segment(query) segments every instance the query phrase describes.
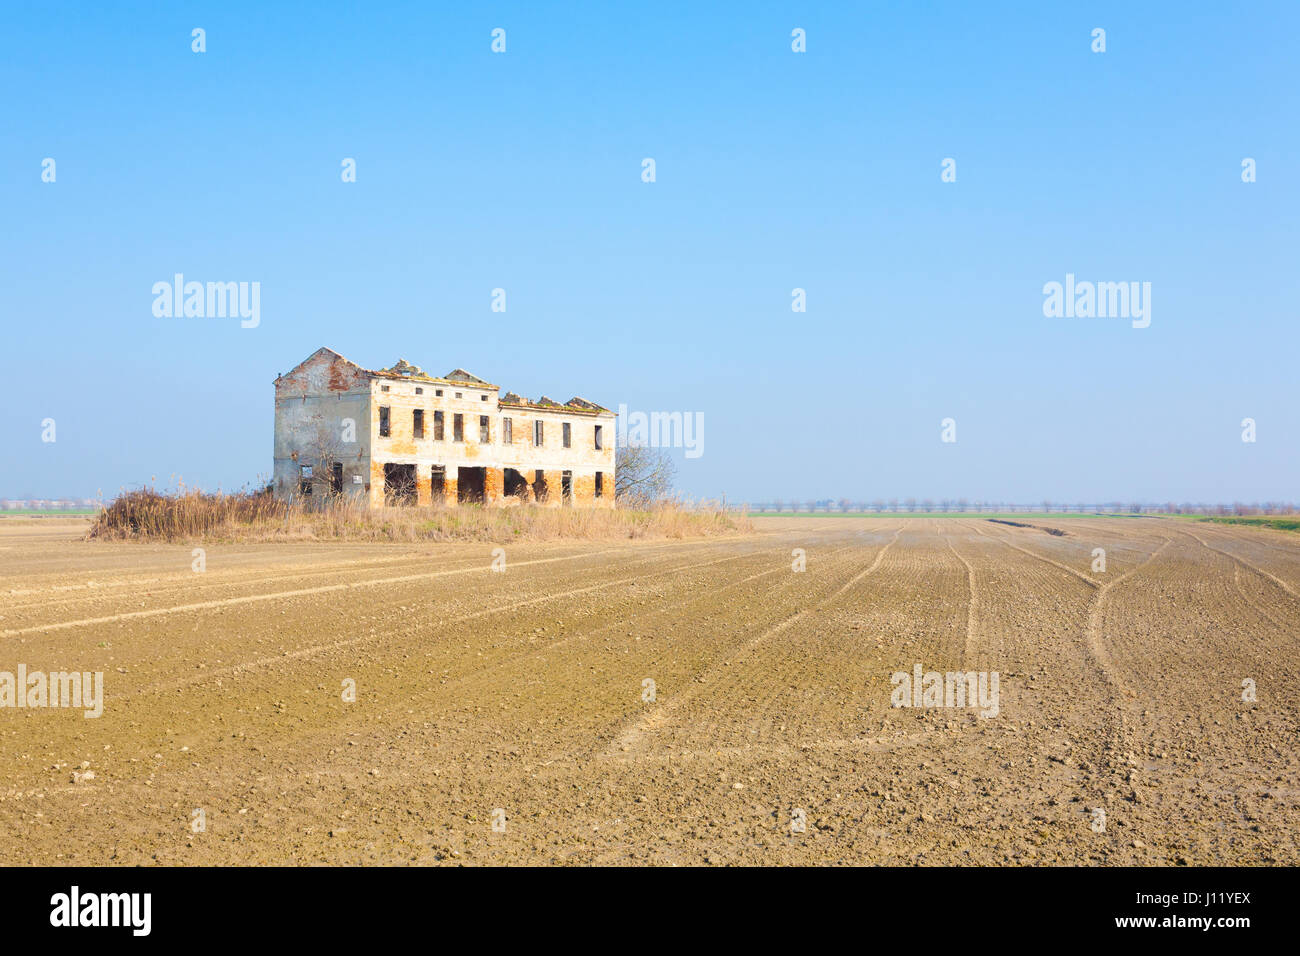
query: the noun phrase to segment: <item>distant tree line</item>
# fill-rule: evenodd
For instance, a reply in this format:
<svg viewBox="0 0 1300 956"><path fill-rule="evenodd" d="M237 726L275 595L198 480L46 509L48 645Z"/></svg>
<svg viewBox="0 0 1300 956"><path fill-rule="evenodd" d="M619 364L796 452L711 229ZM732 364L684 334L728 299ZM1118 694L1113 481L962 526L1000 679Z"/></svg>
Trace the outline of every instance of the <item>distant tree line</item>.
<svg viewBox="0 0 1300 956"><path fill-rule="evenodd" d="M0 499L0 510L48 510L52 511L65 510L77 510L96 509L102 507L102 503L99 499L91 498L63 498L57 499L19 498Z"/></svg>
<svg viewBox="0 0 1300 956"><path fill-rule="evenodd" d="M1298 510L1294 503L1269 501L1261 503L1234 502L1230 504L1125 502L1115 501L1104 503L1072 503L1047 500L1034 504L965 499L917 499L909 497L904 499L851 500L846 498L832 499L775 499L732 506L737 509L743 507L752 512L821 513L915 513L925 514L961 512L970 513L1038 513L1045 512L1091 514L1178 514L1220 516L1285 515L1296 514Z"/></svg>

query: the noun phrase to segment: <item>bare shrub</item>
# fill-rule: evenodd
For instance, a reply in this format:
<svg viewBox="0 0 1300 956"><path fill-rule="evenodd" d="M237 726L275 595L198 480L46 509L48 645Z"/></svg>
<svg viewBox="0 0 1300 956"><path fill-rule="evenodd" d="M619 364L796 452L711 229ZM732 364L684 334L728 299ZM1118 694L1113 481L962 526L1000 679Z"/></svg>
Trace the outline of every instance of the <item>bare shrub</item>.
<svg viewBox="0 0 1300 956"><path fill-rule="evenodd" d="M285 516L289 506L271 496L270 491L207 494L194 490L170 495L148 488L124 492L99 513L88 534L92 538L125 538L134 536L172 540L199 536L230 525L256 525L276 522Z"/></svg>
<svg viewBox="0 0 1300 956"><path fill-rule="evenodd" d="M521 506L503 508L479 505L371 508L337 496L310 504L281 502L268 493L208 494L194 491L170 496L148 489L123 493L98 516L88 535L97 539L182 541L199 539L233 541L312 540L477 541L697 537L751 531L753 526L747 514L730 512L718 503L704 503L693 506L670 502L643 509Z"/></svg>

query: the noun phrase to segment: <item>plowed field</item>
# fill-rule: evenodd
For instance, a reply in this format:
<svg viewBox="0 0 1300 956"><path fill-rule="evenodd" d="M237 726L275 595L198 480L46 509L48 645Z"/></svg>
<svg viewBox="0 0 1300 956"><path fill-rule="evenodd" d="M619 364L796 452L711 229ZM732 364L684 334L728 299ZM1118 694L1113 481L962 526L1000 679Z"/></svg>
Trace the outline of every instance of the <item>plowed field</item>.
<svg viewBox="0 0 1300 956"><path fill-rule="evenodd" d="M66 708L0 707L0 862L11 864L649 863L834 864L1300 864L1300 535L1171 519L1026 518L1067 532L1062 537L974 518L877 517L756 519L754 535L685 541L505 544L505 572L492 571L492 545L279 544L207 546L201 573L190 546L86 542L81 520L0 518L0 670L103 672L103 716ZM892 707L893 674L923 671L998 673L997 715L973 706ZM1095 548L1105 549L1106 571L1093 571ZM807 570L793 571L794 549L804 550Z"/></svg>

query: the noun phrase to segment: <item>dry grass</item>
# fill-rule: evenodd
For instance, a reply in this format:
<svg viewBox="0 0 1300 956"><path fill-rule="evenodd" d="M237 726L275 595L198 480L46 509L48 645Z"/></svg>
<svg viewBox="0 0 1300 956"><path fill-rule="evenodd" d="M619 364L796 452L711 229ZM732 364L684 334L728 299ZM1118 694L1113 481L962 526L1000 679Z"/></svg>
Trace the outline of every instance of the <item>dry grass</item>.
<svg viewBox="0 0 1300 956"><path fill-rule="evenodd" d="M87 536L111 540L222 541L325 540L464 541L701 537L749 531L753 528L747 514L730 513L711 503L692 505L668 503L644 510L542 507L534 505L503 507L394 507L374 509L334 500L312 508L280 501L265 493L207 494L195 491L169 495L148 489L123 493L98 515Z"/></svg>

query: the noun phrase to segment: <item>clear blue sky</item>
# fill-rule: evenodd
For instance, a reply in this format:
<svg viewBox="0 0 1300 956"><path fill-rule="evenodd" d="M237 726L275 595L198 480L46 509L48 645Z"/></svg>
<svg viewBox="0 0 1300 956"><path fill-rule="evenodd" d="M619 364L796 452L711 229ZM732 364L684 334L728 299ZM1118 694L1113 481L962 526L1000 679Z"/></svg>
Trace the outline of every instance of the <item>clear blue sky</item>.
<svg viewBox="0 0 1300 956"><path fill-rule="evenodd" d="M0 191L6 400L0 407L0 495L83 496L179 474L191 485L237 487L271 471L272 379L324 344L371 368L404 358L440 373L459 366L530 397L582 395L612 407L704 413L705 455L679 465L684 492L741 499L959 497L1030 501L1299 499L1300 423L1297 383L1300 223L1300 6L1294 3L743 4L331 3L6 4L0 27ZM261 326L243 330L236 319L155 319L151 286L179 272L197 280L261 282ZM1153 321L1044 318L1042 286L1069 273L1095 281L1150 281ZM940 419L956 418L958 442L940 442ZM792 28L807 30L807 54L790 52ZM357 159L357 183L340 182L342 158ZM808 312L791 313L792 288L807 289ZM489 311L494 287L507 289L507 313ZM943 158L957 160L957 183L939 181ZM1242 418L1257 420L1257 443L1240 441ZM1241 182L1242 158L1257 160L1258 182ZM192 28L206 29L207 53L191 53ZM507 30L507 53L490 52L494 27ZM642 158L656 159L657 183L641 182ZM1092 28L1106 29L1106 53L1090 51ZM57 442L41 443L41 421L56 419ZM56 159L57 182L41 183L43 158Z"/></svg>

